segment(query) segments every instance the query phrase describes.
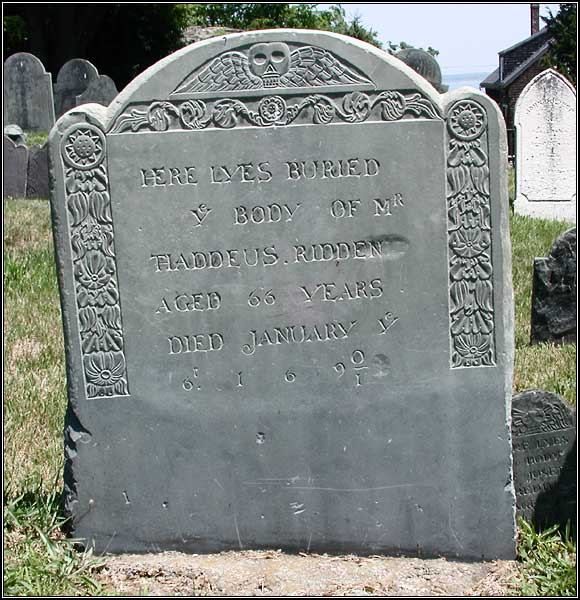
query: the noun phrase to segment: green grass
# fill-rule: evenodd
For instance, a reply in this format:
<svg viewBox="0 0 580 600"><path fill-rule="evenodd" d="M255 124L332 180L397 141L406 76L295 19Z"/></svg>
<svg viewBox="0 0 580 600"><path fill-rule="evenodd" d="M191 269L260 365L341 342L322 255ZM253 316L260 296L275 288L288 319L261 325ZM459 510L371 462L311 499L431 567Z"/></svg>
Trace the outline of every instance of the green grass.
<svg viewBox="0 0 580 600"><path fill-rule="evenodd" d="M531 299L532 285L533 263L534 258L548 255L556 237L571 227L568 223L531 218L515 214L511 218L512 266L515 308L515 349L514 392L535 388L542 388L559 394L574 405L576 401L576 347L572 344L557 345L546 343L530 346Z"/></svg>
<svg viewBox="0 0 580 600"><path fill-rule="evenodd" d="M567 534L562 536L557 533L557 525L542 532L535 531L533 527L521 519L519 525L518 555L523 564L519 589L520 594L524 596L576 596L576 547Z"/></svg>
<svg viewBox="0 0 580 600"><path fill-rule="evenodd" d="M63 440L63 420L66 404L66 386L62 327L52 243L49 205L44 200L4 200L4 470L4 548L5 552L4 573L5 591L10 595L94 595L102 593L94 578L100 563L93 557L76 550L73 542L64 538L60 528L62 521L59 505L62 486ZM570 226L562 223L527 218L515 215L511 221L511 235L513 242L513 275L516 309L515 328L516 346L514 391L536 387L559 393L571 403L576 401L576 347L570 344L529 346L531 280L533 257L547 255L556 236ZM520 556L522 560L522 579L517 590L544 593L548 590L570 590L571 562L576 546L559 538L555 532L536 533L520 525Z"/></svg>
<svg viewBox="0 0 580 600"><path fill-rule="evenodd" d="M93 557L91 552L80 552L75 546L74 540L66 539L61 530L64 520L60 515L59 494L53 484L52 492L46 493L40 486L16 496L8 490L4 495L4 593L9 596L48 596L101 595L101 586L94 580L93 573L103 566L104 560Z"/></svg>
<svg viewBox="0 0 580 600"><path fill-rule="evenodd" d="M25 132L27 137L26 140L26 144L29 148L36 145L41 146L47 141L48 137L48 132L42 132L28 131Z"/></svg>

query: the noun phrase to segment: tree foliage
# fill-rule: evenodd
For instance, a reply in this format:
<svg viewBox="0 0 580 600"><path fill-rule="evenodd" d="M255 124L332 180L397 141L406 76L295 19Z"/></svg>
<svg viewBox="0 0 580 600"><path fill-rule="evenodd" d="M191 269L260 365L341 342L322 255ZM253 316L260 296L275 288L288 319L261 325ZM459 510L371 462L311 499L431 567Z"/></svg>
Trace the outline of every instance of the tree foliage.
<svg viewBox="0 0 580 600"><path fill-rule="evenodd" d="M560 5L559 11L555 16L548 9L549 17L542 17L545 23L552 40L545 62L546 65L554 68L564 75L576 86L577 56L577 4L568 3Z"/></svg>
<svg viewBox="0 0 580 600"><path fill-rule="evenodd" d="M347 20L345 10L339 5L333 5L327 10L319 10L316 3L301 3L297 4L283 3L213 3L201 4L185 4L190 20L190 24L205 27L226 27L244 30L279 28L288 28L325 30L348 35L372 44L378 47L382 47L376 31L363 25L359 16L355 16L351 21Z"/></svg>
<svg viewBox="0 0 580 600"><path fill-rule="evenodd" d="M182 46L182 32L187 24L187 14L182 5L129 3L123 4L95 3L82 4L72 3L61 4L23 3L5 3L4 8L4 57L19 51L32 52L55 77L63 63L74 58L84 58L93 63L102 74L110 75L120 89L147 67Z"/></svg>

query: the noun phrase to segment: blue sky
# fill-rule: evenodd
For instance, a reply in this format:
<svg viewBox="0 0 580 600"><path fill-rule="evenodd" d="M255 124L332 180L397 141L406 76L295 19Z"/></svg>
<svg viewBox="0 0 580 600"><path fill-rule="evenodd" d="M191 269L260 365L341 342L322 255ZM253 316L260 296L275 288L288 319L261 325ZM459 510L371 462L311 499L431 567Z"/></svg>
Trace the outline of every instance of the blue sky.
<svg viewBox="0 0 580 600"><path fill-rule="evenodd" d="M530 3L464 3L460 4L422 3L395 4L391 3L341 3L349 18L357 14L361 15L363 25L378 32L380 40L384 43L389 40L395 43L404 41L414 46L426 48L430 46L440 51L437 59L445 77L453 74L478 72L489 73L497 67L497 53L530 36ZM546 16L548 7L556 15L559 4L540 4L540 14ZM320 9L327 8L331 4L319 4ZM540 19L540 28L543 23Z"/></svg>

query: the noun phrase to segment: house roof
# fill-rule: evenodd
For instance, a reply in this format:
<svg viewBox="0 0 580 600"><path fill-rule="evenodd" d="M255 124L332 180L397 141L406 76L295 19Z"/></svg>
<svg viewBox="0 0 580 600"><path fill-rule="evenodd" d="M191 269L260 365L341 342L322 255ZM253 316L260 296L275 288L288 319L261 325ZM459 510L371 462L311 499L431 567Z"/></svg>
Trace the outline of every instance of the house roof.
<svg viewBox="0 0 580 600"><path fill-rule="evenodd" d="M539 38L547 33L547 29L548 28L544 27L534 34L525 39L520 41L506 49L503 50L498 53L500 56L510 52L520 47L520 46L527 45Z"/></svg>
<svg viewBox="0 0 580 600"><path fill-rule="evenodd" d="M544 56L549 49L550 43L547 28L543 28L538 32L504 50L498 52L500 65L504 64L504 69L498 67L480 83L480 86L486 89L501 89L507 87L523 73ZM529 52L529 56L520 63L510 69L506 69L505 61L508 56L515 51L525 51L526 45L536 49ZM541 42L544 37L545 39L544 43Z"/></svg>

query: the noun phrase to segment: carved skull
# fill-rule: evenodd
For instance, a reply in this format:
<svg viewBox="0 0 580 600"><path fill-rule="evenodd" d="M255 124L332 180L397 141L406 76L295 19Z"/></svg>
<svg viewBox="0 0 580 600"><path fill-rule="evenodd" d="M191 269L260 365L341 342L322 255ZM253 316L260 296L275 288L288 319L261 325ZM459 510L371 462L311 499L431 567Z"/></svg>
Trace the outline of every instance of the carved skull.
<svg viewBox="0 0 580 600"><path fill-rule="evenodd" d="M248 56L252 73L261 78L265 87L277 87L281 76L285 74L290 68L290 52L289 47L284 43L276 42L270 43L262 43L256 44L250 48Z"/></svg>

